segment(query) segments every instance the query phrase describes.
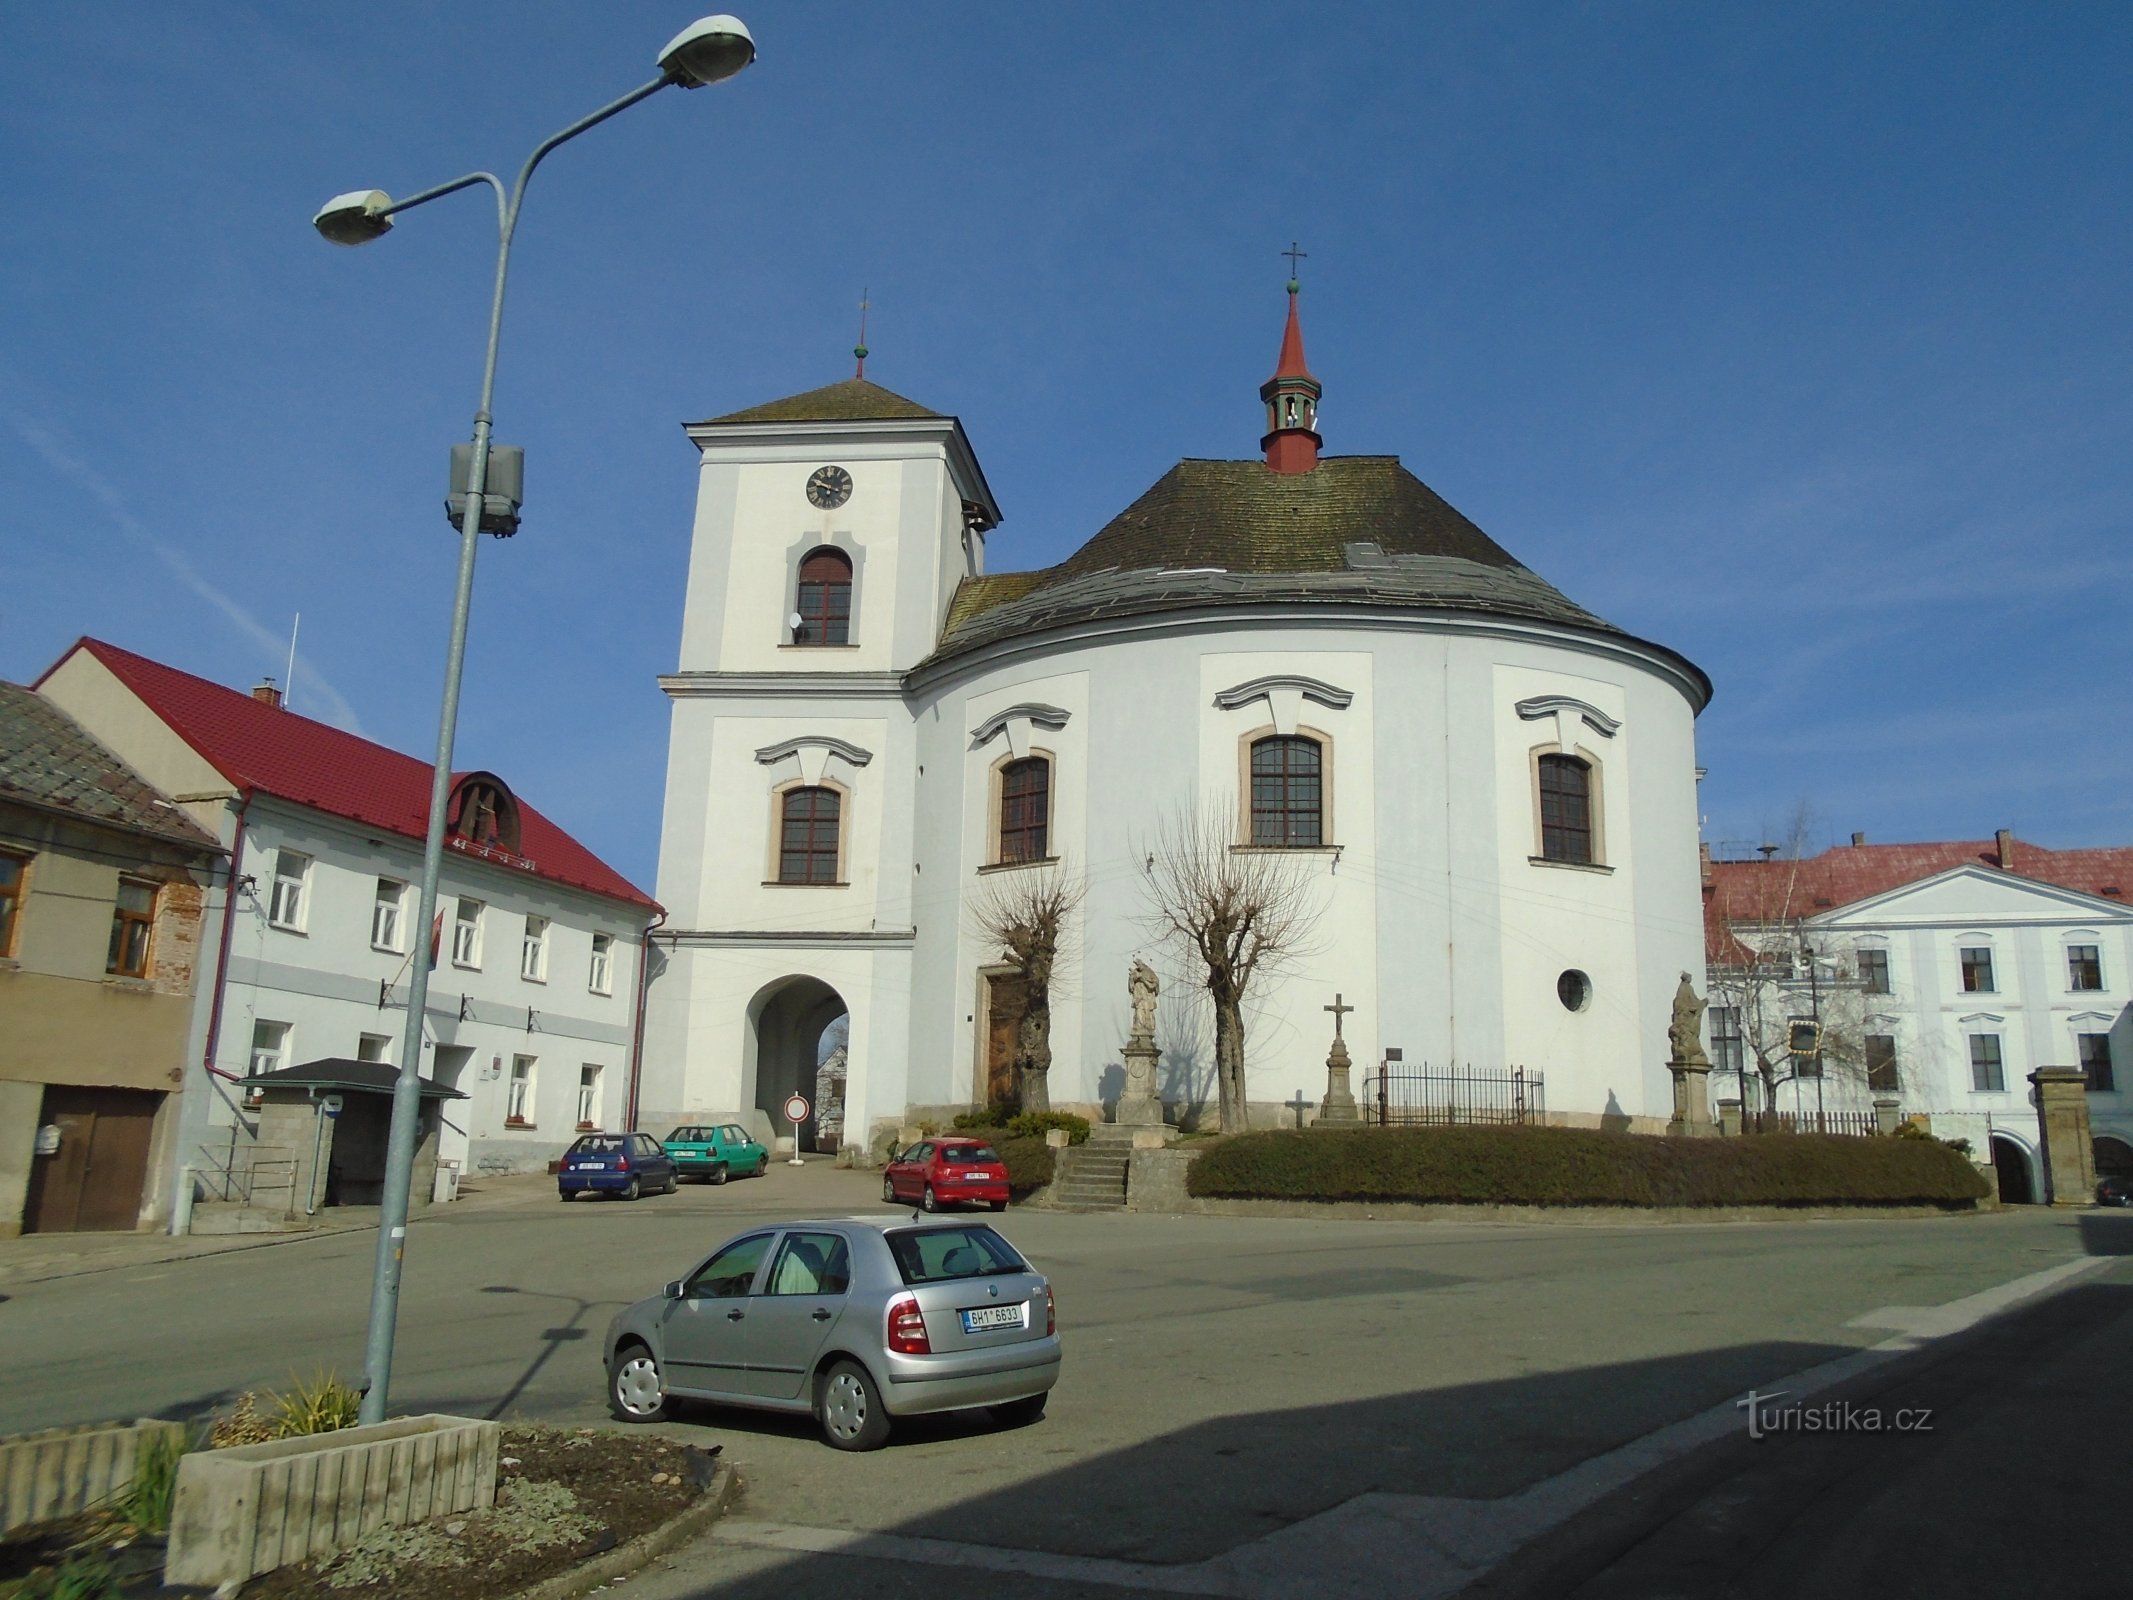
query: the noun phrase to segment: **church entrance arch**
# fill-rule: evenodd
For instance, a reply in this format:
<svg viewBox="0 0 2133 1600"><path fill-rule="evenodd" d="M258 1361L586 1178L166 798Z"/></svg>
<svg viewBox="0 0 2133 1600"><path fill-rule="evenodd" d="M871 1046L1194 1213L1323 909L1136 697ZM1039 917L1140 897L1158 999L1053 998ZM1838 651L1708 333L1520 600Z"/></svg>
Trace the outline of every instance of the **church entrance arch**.
<svg viewBox="0 0 2133 1600"><path fill-rule="evenodd" d="M796 1092L807 1099L812 1111L799 1130L801 1149L816 1149L820 1115L818 1076L825 1030L849 1011L840 994L825 981L804 974L778 979L758 991L748 1006L748 1059L745 1075L750 1104L766 1118L773 1139L791 1137L792 1127L782 1112L785 1100Z"/></svg>
<svg viewBox="0 0 2133 1600"><path fill-rule="evenodd" d="M2036 1193L2031 1176L2027 1153L2018 1141L2009 1136L1995 1133L1991 1139L1991 1152L1997 1180L1998 1198L2002 1204L2031 1204L2036 1202Z"/></svg>

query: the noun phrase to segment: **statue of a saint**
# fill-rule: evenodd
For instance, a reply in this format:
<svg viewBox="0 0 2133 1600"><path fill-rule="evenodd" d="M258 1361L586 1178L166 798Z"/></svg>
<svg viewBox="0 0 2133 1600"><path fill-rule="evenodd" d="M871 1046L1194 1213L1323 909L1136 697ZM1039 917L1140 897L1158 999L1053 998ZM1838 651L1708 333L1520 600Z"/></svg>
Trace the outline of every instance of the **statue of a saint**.
<svg viewBox="0 0 2133 1600"><path fill-rule="evenodd" d="M1129 993L1133 1009L1132 1035L1139 1038L1152 1038L1159 987L1158 975L1144 962L1136 957L1129 972Z"/></svg>
<svg viewBox="0 0 2133 1600"><path fill-rule="evenodd" d="M1674 1061L1686 1064L1707 1064L1707 1059L1701 1041L1701 1026L1707 1002L1696 995L1689 972L1683 972L1672 1005L1672 1016L1668 1031L1671 1057Z"/></svg>

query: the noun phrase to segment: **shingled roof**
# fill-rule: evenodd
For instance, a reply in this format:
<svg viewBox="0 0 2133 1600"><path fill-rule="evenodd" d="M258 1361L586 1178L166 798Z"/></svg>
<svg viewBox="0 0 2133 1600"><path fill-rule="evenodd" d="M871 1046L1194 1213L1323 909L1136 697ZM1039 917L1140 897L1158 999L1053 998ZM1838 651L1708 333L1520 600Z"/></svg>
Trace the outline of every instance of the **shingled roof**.
<svg viewBox="0 0 2133 1600"><path fill-rule="evenodd" d="M88 652L238 790L257 791L411 839L425 838L432 773L431 764L245 694L98 640L84 638L74 648ZM657 904L519 796L519 860L503 867L652 909Z"/></svg>
<svg viewBox="0 0 2133 1600"><path fill-rule="evenodd" d="M945 419L944 415L868 381L854 378L710 419L690 426L711 426L754 423Z"/></svg>
<svg viewBox="0 0 2133 1600"><path fill-rule="evenodd" d="M205 852L219 852L217 841L61 710L28 687L0 682L0 803L11 801L41 811L113 828Z"/></svg>
<svg viewBox="0 0 2133 1600"><path fill-rule="evenodd" d="M952 599L933 662L1027 632L1109 616L1266 602L1338 603L1411 609L1472 611L1552 623L1627 638L1605 620L1577 605L1520 563L1392 456L1327 457L1308 473L1272 473L1262 460L1183 460L1065 561L1049 569L965 579Z"/></svg>

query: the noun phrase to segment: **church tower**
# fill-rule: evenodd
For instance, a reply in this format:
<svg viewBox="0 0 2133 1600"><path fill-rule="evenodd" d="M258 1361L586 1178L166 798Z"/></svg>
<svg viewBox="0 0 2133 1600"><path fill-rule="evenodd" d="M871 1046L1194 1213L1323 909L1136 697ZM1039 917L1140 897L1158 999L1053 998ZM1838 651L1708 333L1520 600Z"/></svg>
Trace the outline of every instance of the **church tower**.
<svg viewBox="0 0 2133 1600"><path fill-rule="evenodd" d="M1268 468L1279 475L1308 473L1317 467L1322 440L1316 429L1322 386L1309 371L1305 360L1298 308L1300 284L1293 276L1288 283L1288 314L1275 374L1261 386L1260 395L1267 408L1267 431L1261 441Z"/></svg>

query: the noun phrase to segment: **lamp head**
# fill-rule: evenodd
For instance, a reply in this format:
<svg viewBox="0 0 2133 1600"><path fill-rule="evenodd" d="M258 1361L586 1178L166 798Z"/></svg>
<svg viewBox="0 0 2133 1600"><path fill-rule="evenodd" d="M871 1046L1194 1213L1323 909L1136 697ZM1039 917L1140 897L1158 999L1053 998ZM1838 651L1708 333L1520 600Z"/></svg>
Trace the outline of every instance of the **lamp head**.
<svg viewBox="0 0 2133 1600"><path fill-rule="evenodd" d="M392 228L392 220L385 213L391 206L390 198L385 192L375 189L345 193L334 197L314 216L313 225L324 238L338 245L355 246L377 239Z"/></svg>
<svg viewBox="0 0 2133 1600"><path fill-rule="evenodd" d="M689 25L663 48L657 62L670 80L685 88L697 88L733 77L754 61L757 52L750 32L738 18L724 13L703 18Z"/></svg>

